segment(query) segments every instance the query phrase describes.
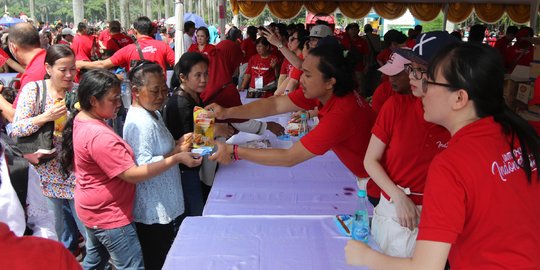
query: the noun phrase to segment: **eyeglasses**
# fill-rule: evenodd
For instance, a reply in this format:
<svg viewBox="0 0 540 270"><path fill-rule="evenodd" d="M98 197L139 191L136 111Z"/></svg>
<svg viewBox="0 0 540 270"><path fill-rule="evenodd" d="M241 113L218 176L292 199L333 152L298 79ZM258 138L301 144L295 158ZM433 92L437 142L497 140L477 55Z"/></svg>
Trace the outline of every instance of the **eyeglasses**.
<svg viewBox="0 0 540 270"><path fill-rule="evenodd" d="M459 89L459 88L449 84L444 83L440 83L433 81L429 81L425 79L423 80L422 81L422 89L423 93L426 93L428 88L428 85L435 85L445 87L451 89Z"/></svg>
<svg viewBox="0 0 540 270"><path fill-rule="evenodd" d="M417 80L421 80L424 74L427 74L427 71L423 70L420 68L415 68L410 64L405 64L405 69L408 73L413 75L413 77Z"/></svg>

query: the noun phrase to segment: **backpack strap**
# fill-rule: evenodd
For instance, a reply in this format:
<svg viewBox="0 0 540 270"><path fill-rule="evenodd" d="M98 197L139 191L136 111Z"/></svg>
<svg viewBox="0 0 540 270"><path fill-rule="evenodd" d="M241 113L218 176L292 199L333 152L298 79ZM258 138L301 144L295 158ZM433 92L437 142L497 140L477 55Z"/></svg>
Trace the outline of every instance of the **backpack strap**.
<svg viewBox="0 0 540 270"><path fill-rule="evenodd" d="M134 41L134 42L136 46L140 59L141 60L145 60L143 55L142 50L139 43L138 42L136 38Z"/></svg>

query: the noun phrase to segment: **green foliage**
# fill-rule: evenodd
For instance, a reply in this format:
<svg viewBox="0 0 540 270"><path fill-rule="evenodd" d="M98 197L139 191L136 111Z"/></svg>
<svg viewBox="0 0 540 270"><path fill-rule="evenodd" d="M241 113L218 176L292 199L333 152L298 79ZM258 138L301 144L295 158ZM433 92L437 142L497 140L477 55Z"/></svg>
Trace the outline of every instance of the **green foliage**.
<svg viewBox="0 0 540 270"><path fill-rule="evenodd" d="M434 20L427 22L423 22L419 23L423 26L423 32L436 31L441 30L443 26L443 16L442 11Z"/></svg>

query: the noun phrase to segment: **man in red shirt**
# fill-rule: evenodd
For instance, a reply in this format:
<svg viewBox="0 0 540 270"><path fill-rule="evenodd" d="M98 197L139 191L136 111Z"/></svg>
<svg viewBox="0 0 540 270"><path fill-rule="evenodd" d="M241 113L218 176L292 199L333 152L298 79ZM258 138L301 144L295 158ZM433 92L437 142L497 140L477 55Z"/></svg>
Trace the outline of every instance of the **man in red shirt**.
<svg viewBox="0 0 540 270"><path fill-rule="evenodd" d="M100 45L104 50L104 54L108 57L112 56L115 52L124 47L128 45L133 43L133 41L130 37L126 35L121 32L121 25L119 21L110 21L109 26L108 35L104 36L102 40L100 40Z"/></svg>
<svg viewBox="0 0 540 270"><path fill-rule="evenodd" d="M62 29L61 33L62 39L57 43L60 44L64 44L69 46L72 44L75 34L74 34L72 29L65 27L67 28Z"/></svg>
<svg viewBox="0 0 540 270"><path fill-rule="evenodd" d="M46 73L45 66L45 57L46 51L40 47L40 38L37 29L32 25L28 23L19 23L9 28L9 48L13 56L18 60L21 65L26 65L25 71L21 77L19 90L23 88L28 82L34 81L43 80ZM12 121L18 97L18 94L12 106L4 98L0 96L0 108L2 111L4 116L10 121Z"/></svg>
<svg viewBox="0 0 540 270"><path fill-rule="evenodd" d="M504 58L504 62L506 69L507 73L511 73L517 65L522 65L529 66L533 60L534 52L534 47L532 43L526 38L533 37L533 30L528 27L522 27L516 35L516 41L514 45L507 48L505 52Z"/></svg>
<svg viewBox="0 0 540 270"><path fill-rule="evenodd" d="M389 80L381 83L372 96L371 106L376 113L380 111L386 101L392 96L398 94L410 94L411 92L409 81L409 75L404 66L412 62L396 53L393 53L387 63L377 70L386 75L389 76Z"/></svg>
<svg viewBox="0 0 540 270"><path fill-rule="evenodd" d="M76 60L81 60L90 61L94 53L95 47L95 37L88 34L88 29L86 23L80 22L77 28L77 34L74 38L71 47L75 54Z"/></svg>
<svg viewBox="0 0 540 270"><path fill-rule="evenodd" d="M82 61L77 61L77 68L92 69L100 69L98 68L108 69L119 65L129 71L133 61L141 60L140 54L142 54L144 60L152 61L158 63L165 72L168 66L174 66L174 53L168 45L161 41L154 40L150 35L152 31L152 21L147 17L143 16L138 18L133 24L135 31L136 40L135 44L130 44L120 49L112 56L108 59L94 62Z"/></svg>

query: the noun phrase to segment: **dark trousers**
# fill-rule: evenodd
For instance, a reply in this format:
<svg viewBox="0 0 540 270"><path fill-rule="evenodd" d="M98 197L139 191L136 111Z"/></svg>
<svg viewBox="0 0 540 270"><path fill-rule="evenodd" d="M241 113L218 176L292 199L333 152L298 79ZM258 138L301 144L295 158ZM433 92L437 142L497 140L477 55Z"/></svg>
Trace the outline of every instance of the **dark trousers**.
<svg viewBox="0 0 540 270"><path fill-rule="evenodd" d="M149 225L140 223L135 223L138 236L142 251L145 269L147 270L162 269L164 263L167 255L173 243L179 228L186 215L183 214L168 224L153 224Z"/></svg>
<svg viewBox="0 0 540 270"><path fill-rule="evenodd" d="M189 216L201 216L204 208L205 200L203 191L202 186L205 185L201 182L198 170L181 170L181 178L183 193L185 209L184 215Z"/></svg>

